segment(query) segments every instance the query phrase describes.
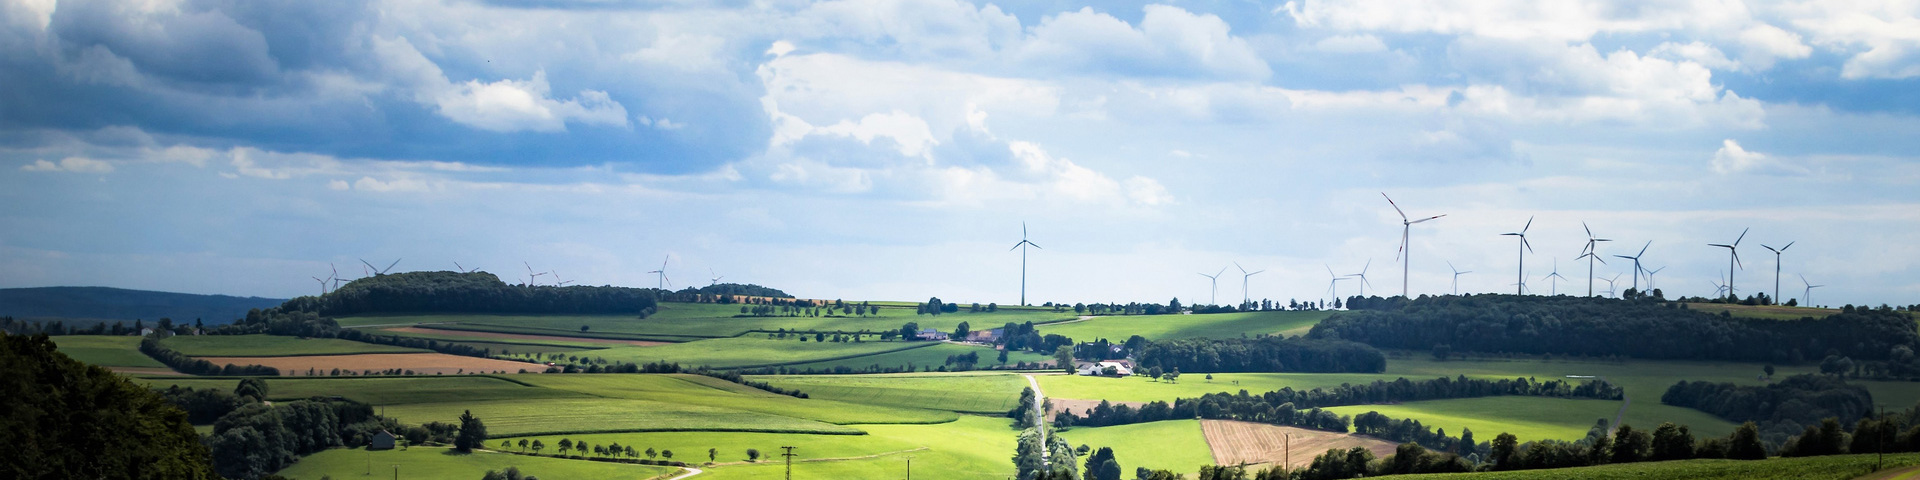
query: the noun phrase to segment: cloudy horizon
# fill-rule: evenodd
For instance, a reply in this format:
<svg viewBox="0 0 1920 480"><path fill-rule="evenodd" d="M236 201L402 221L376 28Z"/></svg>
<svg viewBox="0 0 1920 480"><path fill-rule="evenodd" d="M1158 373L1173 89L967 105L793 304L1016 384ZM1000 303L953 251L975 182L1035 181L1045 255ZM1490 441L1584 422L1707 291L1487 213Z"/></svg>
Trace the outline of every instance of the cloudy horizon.
<svg viewBox="0 0 1920 480"><path fill-rule="evenodd" d="M518 284L531 268L585 285L653 286L662 256L676 286L738 281L778 288L800 297L1014 303L1019 297L1021 223L1029 226L1028 297L1032 302L1208 301L1208 275L1221 269L1220 304L1239 300L1243 265L1253 299L1326 299L1329 275L1367 271L1371 293L1400 293L1399 220L1383 192L1414 218L1447 215L1412 227L1409 287L1413 295L1448 293L1457 267L1461 292L1513 292L1518 260L1512 233L1533 218L1525 269L1532 292L1586 293L1583 223L1605 239L1595 275L1630 285L1630 256L1649 243L1645 263L1668 296L1710 296L1729 266L1724 248L1747 228L1734 281L1742 295L1774 289L1774 248L1795 242L1782 258L1781 297L1801 298L1805 275L1817 304L1916 304L1920 289L1920 6L1914 2L1350 2L982 3L947 0L696 2L14 0L0 6L0 219L0 287L82 285L272 297L318 294L314 276L361 277L360 259L401 271L479 268Z"/></svg>

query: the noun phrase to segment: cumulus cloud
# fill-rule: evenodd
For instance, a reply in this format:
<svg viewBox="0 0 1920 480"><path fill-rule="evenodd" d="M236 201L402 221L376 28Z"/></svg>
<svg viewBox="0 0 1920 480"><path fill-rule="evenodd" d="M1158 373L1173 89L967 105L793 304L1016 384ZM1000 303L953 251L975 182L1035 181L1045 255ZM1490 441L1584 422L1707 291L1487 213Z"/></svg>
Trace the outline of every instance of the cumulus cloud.
<svg viewBox="0 0 1920 480"><path fill-rule="evenodd" d="M1806 174L1806 169L1792 165L1760 152L1746 150L1733 139L1725 139L1720 149L1716 150L1710 162L1712 169L1719 174L1754 173L1783 174Z"/></svg>
<svg viewBox="0 0 1920 480"><path fill-rule="evenodd" d="M548 132L564 131L568 123L627 126L626 108L603 91L582 89L574 98L563 100L554 98L544 69L536 70L529 80L503 79L491 82L476 80L452 83L438 66L424 55L406 38L385 39L376 37L371 41L383 69L394 81L395 86L410 92L416 102L434 107L440 115L452 121L478 129L497 132L533 131Z"/></svg>
<svg viewBox="0 0 1920 480"><path fill-rule="evenodd" d="M1109 72L1131 75L1185 77L1199 76L1241 80L1258 80L1268 78L1272 72L1268 64L1257 55L1244 39L1232 35L1230 26L1219 17L1211 14L1196 14L1177 7L1148 4L1137 27L1110 15L1094 11L1091 7L1046 18L1033 28L1014 56L1033 68Z"/></svg>
<svg viewBox="0 0 1920 480"><path fill-rule="evenodd" d="M57 163L41 159L21 167L21 171L38 172L102 173L112 173L116 168L108 162L84 157L73 156L64 158Z"/></svg>
<svg viewBox="0 0 1920 480"><path fill-rule="evenodd" d="M1838 2L1806 1L1784 4L1779 7L1783 14L1794 18L1791 24L1807 32L1812 43L1849 56L1842 68L1841 77L1849 79L1879 78L1902 79L1920 76L1920 12L1910 6L1903 8L1876 2Z"/></svg>

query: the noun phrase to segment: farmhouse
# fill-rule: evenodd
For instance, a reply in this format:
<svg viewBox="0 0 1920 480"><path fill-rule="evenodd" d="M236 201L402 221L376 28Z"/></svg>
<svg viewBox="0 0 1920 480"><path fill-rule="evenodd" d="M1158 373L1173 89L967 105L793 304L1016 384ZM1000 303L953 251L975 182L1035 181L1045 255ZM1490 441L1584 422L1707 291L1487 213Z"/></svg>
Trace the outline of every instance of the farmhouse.
<svg viewBox="0 0 1920 480"><path fill-rule="evenodd" d="M1076 372L1078 375L1091 376L1098 376L1105 375L1105 371L1109 368L1112 368L1117 376L1129 376L1133 374L1133 367L1129 361L1125 360L1108 360L1110 361L1090 362L1076 362Z"/></svg>
<svg viewBox="0 0 1920 480"><path fill-rule="evenodd" d="M1004 329L1000 328L995 329L970 331L965 340L971 342L994 344L1002 337Z"/></svg>
<svg viewBox="0 0 1920 480"><path fill-rule="evenodd" d="M389 432L382 430L371 437L368 447L369 450L390 450L395 448L396 438Z"/></svg>
<svg viewBox="0 0 1920 480"><path fill-rule="evenodd" d="M944 340L948 339L948 334L932 328L925 328L916 337L922 340Z"/></svg>

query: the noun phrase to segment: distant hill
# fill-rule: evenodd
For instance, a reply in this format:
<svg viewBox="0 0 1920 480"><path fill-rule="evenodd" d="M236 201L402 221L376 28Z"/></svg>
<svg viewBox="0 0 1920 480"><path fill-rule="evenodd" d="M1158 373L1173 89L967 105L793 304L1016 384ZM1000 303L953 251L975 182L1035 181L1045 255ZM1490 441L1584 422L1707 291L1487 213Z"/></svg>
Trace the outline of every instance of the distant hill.
<svg viewBox="0 0 1920 480"><path fill-rule="evenodd" d="M191 294L98 287L39 287L0 289L0 316L10 316L22 320L47 320L56 319L79 320L131 321L137 319L152 321L163 317L186 322L201 318L206 324L226 324L245 316L249 309L274 307L284 303L284 299Z"/></svg>

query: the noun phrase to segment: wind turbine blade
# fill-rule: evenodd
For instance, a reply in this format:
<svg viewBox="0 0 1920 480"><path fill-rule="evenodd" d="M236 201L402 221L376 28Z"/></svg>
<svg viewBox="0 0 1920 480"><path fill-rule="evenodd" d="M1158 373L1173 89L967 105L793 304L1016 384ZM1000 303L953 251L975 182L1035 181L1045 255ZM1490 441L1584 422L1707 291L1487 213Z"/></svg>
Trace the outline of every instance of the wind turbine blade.
<svg viewBox="0 0 1920 480"><path fill-rule="evenodd" d="M1761 246L1766 249L1775 253L1778 255L1780 251L1772 247L1762 244Z"/></svg>
<svg viewBox="0 0 1920 480"><path fill-rule="evenodd" d="M1407 218L1407 217L1402 210L1398 208L1396 203L1391 200L1383 191L1382 196L1388 200L1390 204L1403 219L1404 222Z"/></svg>
<svg viewBox="0 0 1920 480"><path fill-rule="evenodd" d="M1724 244L1708 244L1711 246L1723 248L1730 248L1730 249L1734 248L1733 246Z"/></svg>
<svg viewBox="0 0 1920 480"><path fill-rule="evenodd" d="M670 255L668 255L663 257L663 261L661 269L664 271L670 258Z"/></svg>
<svg viewBox="0 0 1920 480"><path fill-rule="evenodd" d="M1524 236L1521 236L1522 244L1530 254L1534 251L1531 248L1529 243Z"/></svg>
<svg viewBox="0 0 1920 480"><path fill-rule="evenodd" d="M1743 231L1733 244L1738 245L1743 238L1745 234L1747 234L1750 228L1746 229L1743 229Z"/></svg>
<svg viewBox="0 0 1920 480"><path fill-rule="evenodd" d="M1785 246L1781 247L1780 251L1783 252L1792 246L1792 245L1797 242L1791 242L1791 241Z"/></svg>
<svg viewBox="0 0 1920 480"><path fill-rule="evenodd" d="M1256 275L1264 272L1266 270L1259 270L1261 271L1257 271L1247 274L1247 276L1249 276Z"/></svg>
<svg viewBox="0 0 1920 480"><path fill-rule="evenodd" d="M1218 271L1214 276L1218 276L1225 273L1224 272L1226 267L1224 267ZM1331 271L1329 266L1329 272L1331 275Z"/></svg>
<svg viewBox="0 0 1920 480"><path fill-rule="evenodd" d="M390 271L402 259L397 259L386 268L380 272L384 273Z"/></svg>
<svg viewBox="0 0 1920 480"><path fill-rule="evenodd" d="M1437 219L1447 215L1443 214L1427 218L1410 222L1410 224L1415 224L1429 221Z"/></svg>
<svg viewBox="0 0 1920 480"><path fill-rule="evenodd" d="M1032 246L1037 249L1042 249L1044 248L1040 246L1031 242L1025 242L1029 245Z"/></svg>
<svg viewBox="0 0 1920 480"><path fill-rule="evenodd" d="M1737 254L1736 250L1732 255L1736 263L1740 269L1744 270L1744 266Z"/></svg>
<svg viewBox="0 0 1920 480"><path fill-rule="evenodd" d="M1330 276L1337 278L1338 278L1338 275L1333 272L1330 267L1330 265L1323 264L1326 268Z"/></svg>
<svg viewBox="0 0 1920 480"><path fill-rule="evenodd" d="M373 269L374 267L368 262L363 259L359 260L369 269Z"/></svg>
<svg viewBox="0 0 1920 480"><path fill-rule="evenodd" d="M1591 239L1593 236L1592 232L1589 226L1583 221L1582 223L1583 227Z"/></svg>
<svg viewBox="0 0 1920 480"><path fill-rule="evenodd" d="M1247 271L1241 266L1236 262L1233 262L1234 267L1238 269L1243 272L1244 275Z"/></svg>
<svg viewBox="0 0 1920 480"><path fill-rule="evenodd" d="M1530 228L1531 222L1535 219L1531 215L1528 221L1520 233L1523 235Z"/></svg>
<svg viewBox="0 0 1920 480"><path fill-rule="evenodd" d="M1022 242L1018 242L1013 246L1008 250L1011 251L1019 249L1025 242L1023 240Z"/></svg>
<svg viewBox="0 0 1920 480"><path fill-rule="evenodd" d="M1023 240L1028 236L1028 232L1027 225L1023 220L1022 225Z"/></svg>

